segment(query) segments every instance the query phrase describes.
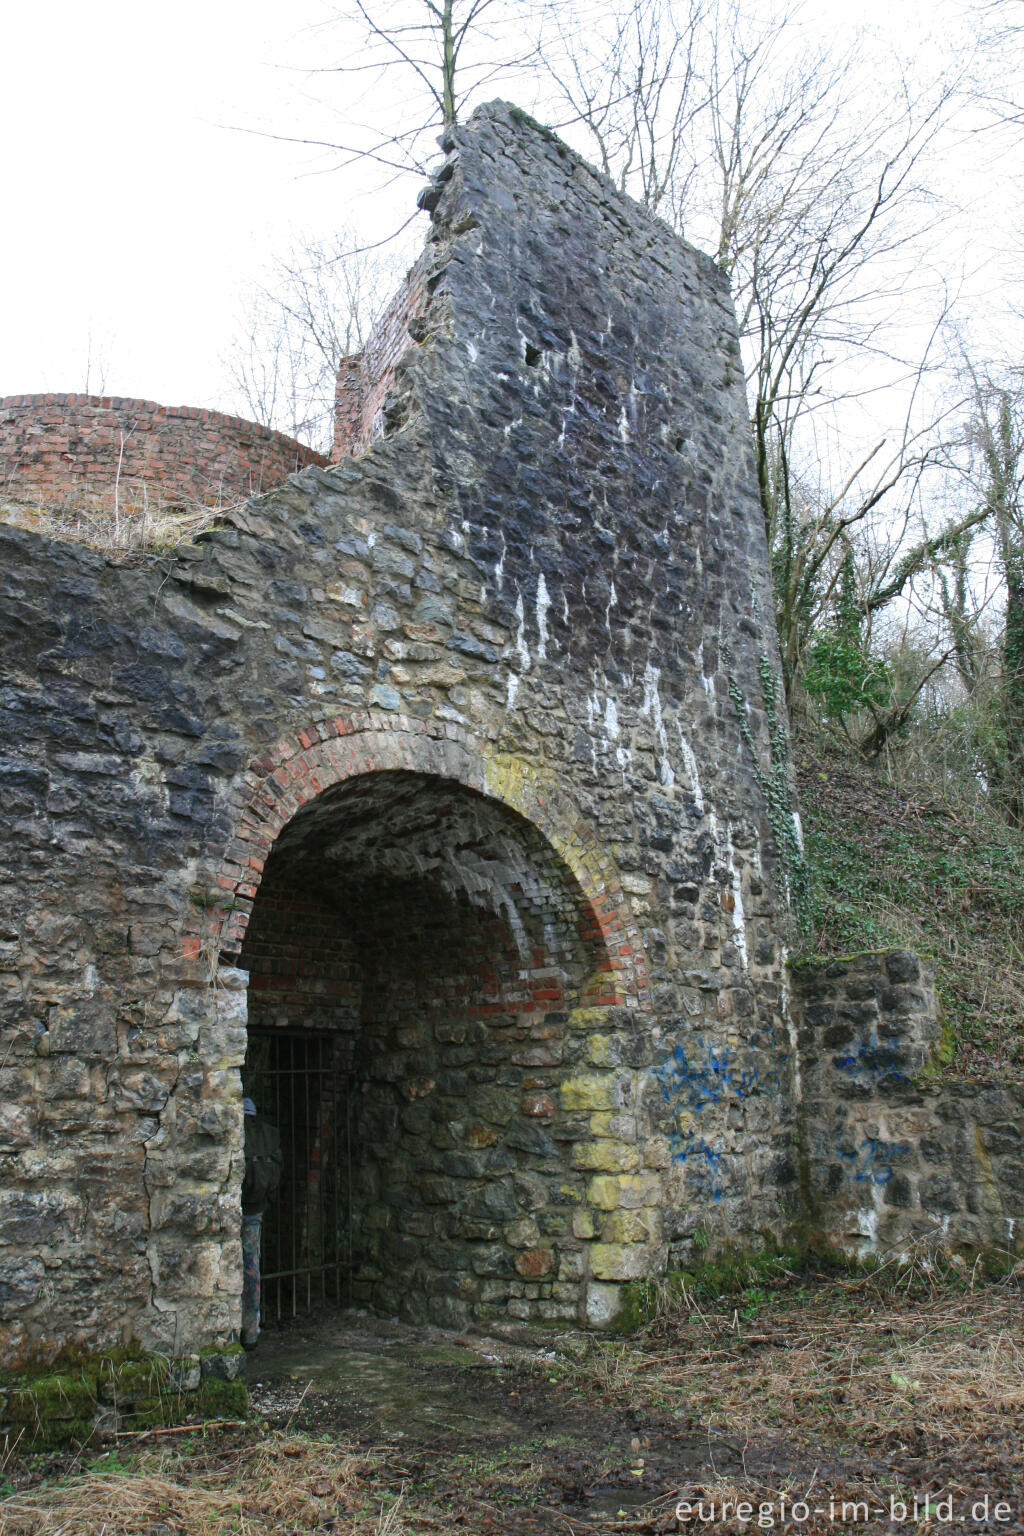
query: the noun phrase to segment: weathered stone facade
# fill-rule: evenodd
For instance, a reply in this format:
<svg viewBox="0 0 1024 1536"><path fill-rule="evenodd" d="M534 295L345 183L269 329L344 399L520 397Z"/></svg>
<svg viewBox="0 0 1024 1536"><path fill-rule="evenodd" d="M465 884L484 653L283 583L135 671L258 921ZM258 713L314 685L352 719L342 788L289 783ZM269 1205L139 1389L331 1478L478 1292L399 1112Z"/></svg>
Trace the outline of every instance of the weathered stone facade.
<svg viewBox="0 0 1024 1536"><path fill-rule="evenodd" d="M0 1358L6 1365L133 1342L178 1357L232 1340L239 1325L240 1070L250 1029L296 1038L329 1032L356 1085L351 1198L354 1296L417 1320L500 1316L607 1323L626 1283L727 1240L748 1247L786 1239L801 1211L801 1161L808 1144L785 980L786 915L776 788L785 776L766 550L753 476L734 318L724 277L534 123L497 104L456 133L426 202L434 210L409 349L385 348L386 398L372 369L348 413L373 450L304 471L192 546L125 564L16 530L1 530L5 621L0 1072Z"/></svg>
<svg viewBox="0 0 1024 1536"><path fill-rule="evenodd" d="M1024 1089L1020 1084L940 1080L936 1073L943 1051L941 1018L934 987L934 964L904 950L799 964L793 969L794 1013L799 1022L800 1112L806 1133L808 1215L818 1236L832 1246L859 1254L898 1253L918 1245L1015 1256L1024 1253Z"/></svg>

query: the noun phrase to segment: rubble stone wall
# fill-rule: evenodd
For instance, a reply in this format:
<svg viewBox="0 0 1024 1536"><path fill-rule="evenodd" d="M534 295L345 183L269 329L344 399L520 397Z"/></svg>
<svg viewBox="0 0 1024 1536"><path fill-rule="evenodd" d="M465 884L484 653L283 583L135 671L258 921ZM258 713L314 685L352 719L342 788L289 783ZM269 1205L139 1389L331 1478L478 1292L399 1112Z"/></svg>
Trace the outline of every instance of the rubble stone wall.
<svg viewBox="0 0 1024 1536"><path fill-rule="evenodd" d="M1024 1088L1020 1084L944 1080L938 1075L942 1030L932 963L903 950L798 965L794 970L794 1005L799 1018L799 1054L811 1217L820 1236L837 1247L860 1255L897 1253L927 1247L1018 1255L1024 1251Z"/></svg>
<svg viewBox="0 0 1024 1536"><path fill-rule="evenodd" d="M361 999L352 1059L365 1065L369 1135L363 1227L378 1234L370 1287L403 1288L421 1312L448 1322L492 1309L607 1323L627 1282L726 1241L753 1247L788 1234L799 1204L792 1050L783 1010L787 926L779 848L764 789L784 769L766 548L751 459L735 321L724 276L528 118L495 104L452 135L433 202L418 339L395 363L380 435L364 455L304 471L193 544L123 562L17 529L0 529L5 684L0 789L0 1358L4 1366L133 1343L177 1358L230 1341L239 1326L240 1077L248 1019L320 1000L320 1026L350 1031ZM353 948L312 935L292 1001L275 994L274 947L294 944L298 912L275 927L274 889L339 910ZM399 951L403 922L425 934L444 916L446 947L412 944L414 991L385 996L371 981ZM371 848L381 927L367 923L367 885L344 849ZM417 800L438 818L428 841L415 822ZM431 1264L439 1224L450 1254Z"/></svg>

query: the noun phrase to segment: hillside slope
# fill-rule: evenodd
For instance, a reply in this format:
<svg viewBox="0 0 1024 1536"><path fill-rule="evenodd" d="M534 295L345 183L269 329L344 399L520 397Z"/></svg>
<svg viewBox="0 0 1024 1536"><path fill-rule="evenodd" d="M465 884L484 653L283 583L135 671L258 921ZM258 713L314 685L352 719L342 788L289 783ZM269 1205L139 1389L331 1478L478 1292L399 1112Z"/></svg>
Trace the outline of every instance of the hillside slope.
<svg viewBox="0 0 1024 1536"><path fill-rule="evenodd" d="M900 944L936 958L939 995L954 1038L954 1055L944 1070L950 1075L1024 1078L1024 836L987 813L946 804L931 792L895 788L867 764L817 740L797 740L794 754L811 881L811 927L805 947L809 953L839 954Z"/></svg>

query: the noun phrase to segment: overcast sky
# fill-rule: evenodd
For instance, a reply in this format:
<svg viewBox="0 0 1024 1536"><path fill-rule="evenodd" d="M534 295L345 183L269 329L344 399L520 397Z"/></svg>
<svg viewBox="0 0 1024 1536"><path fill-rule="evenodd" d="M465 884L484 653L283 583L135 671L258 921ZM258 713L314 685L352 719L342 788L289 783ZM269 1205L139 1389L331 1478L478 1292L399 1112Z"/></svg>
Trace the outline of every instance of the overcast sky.
<svg viewBox="0 0 1024 1536"><path fill-rule="evenodd" d="M169 6L140 5L137 0L96 0L91 4L38 0L34 6L7 7L0 58L4 231L0 246L0 395L47 390L77 391L91 389L179 404L234 408L223 364L249 289L274 257L304 235L321 239L343 224L378 234L412 205L416 184L391 193L392 202L366 196L364 179L354 172L331 172L322 154L254 132L319 136L328 122L314 95L343 110L351 84L336 75L309 80L302 66L333 62L345 40L322 26L330 8L321 0L179 0ZM823 29L874 25L913 53L958 9L946 0L858 0L854 21L848 0L817 0L811 15ZM992 145L980 142L951 161L950 175L984 194L976 219L979 250L992 242L993 197L1007 169L992 165ZM377 110L399 115L402 104L377 91Z"/></svg>

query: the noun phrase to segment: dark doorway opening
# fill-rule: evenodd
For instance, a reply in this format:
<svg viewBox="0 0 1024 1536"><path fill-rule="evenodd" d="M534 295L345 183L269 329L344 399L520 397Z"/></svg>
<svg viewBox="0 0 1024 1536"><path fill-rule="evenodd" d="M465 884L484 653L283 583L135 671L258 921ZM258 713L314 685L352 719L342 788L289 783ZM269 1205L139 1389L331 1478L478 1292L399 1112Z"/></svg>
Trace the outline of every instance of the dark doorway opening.
<svg viewBox="0 0 1024 1536"><path fill-rule="evenodd" d="M460 1327L473 1316L574 1320L581 1305L586 1232L573 1213L586 1202L595 1159L578 1148L594 1135L617 1136L616 1103L601 1108L562 1093L562 1084L605 1058L593 1038L612 979L612 963L596 916L561 857L535 826L509 808L448 779L399 770L369 773L332 787L302 808L282 830L265 864L240 956L247 972L250 1051L247 1078L259 1107L281 1126L287 1164L285 1187L267 1226L264 1248L265 1314L272 1321L336 1300L414 1321Z"/></svg>
<svg viewBox="0 0 1024 1536"><path fill-rule="evenodd" d="M282 1322L326 1304L351 1305L352 1263L351 1128L349 1077L340 1038L328 1031L276 1030L250 1031L243 1081L244 1091L256 1102L259 1112L280 1130L283 1158L281 1185L264 1212L261 1258L262 1310L264 1322Z"/></svg>

